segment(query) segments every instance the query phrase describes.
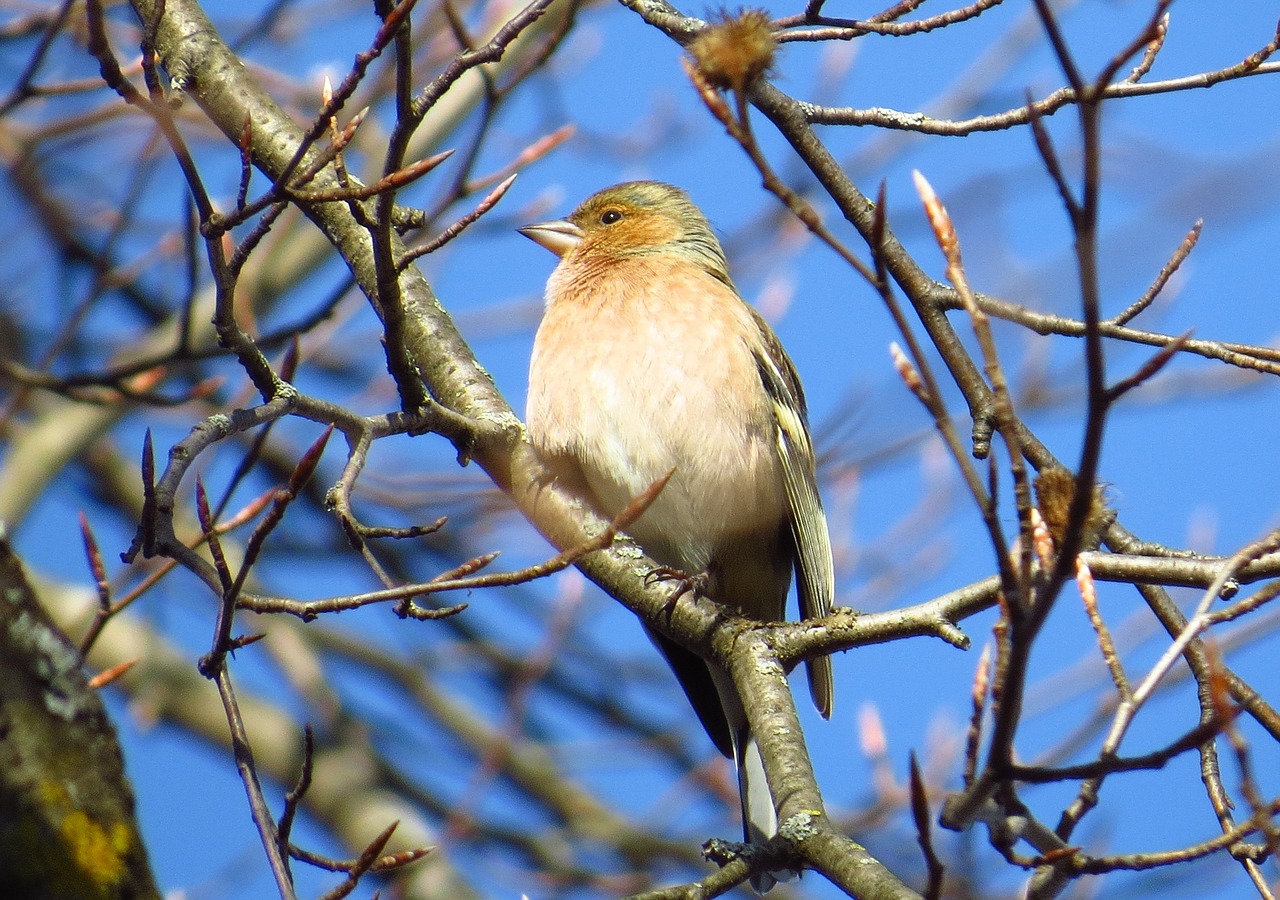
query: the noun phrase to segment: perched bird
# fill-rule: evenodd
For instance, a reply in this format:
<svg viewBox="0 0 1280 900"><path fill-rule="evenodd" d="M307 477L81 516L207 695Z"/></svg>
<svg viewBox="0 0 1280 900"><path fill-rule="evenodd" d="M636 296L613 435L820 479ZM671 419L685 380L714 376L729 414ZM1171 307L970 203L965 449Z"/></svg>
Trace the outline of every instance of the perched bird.
<svg viewBox="0 0 1280 900"><path fill-rule="evenodd" d="M533 345L527 413L528 434L535 450L557 477L582 491L603 516L612 517L671 469L675 473L649 508L627 530L658 563L697 578L703 594L749 617L765 622L782 621L794 567L802 618L825 615L833 605L834 577L828 530L816 485L814 456L803 395L795 369L770 327L739 295L729 276L726 257L706 218L682 190L666 184L642 181L620 184L592 195L565 219L526 226L519 231L561 258L546 285L546 310ZM715 746L737 762L746 840L759 843L777 833L777 816L756 741L749 730L741 699L726 672L651 630ZM829 718L833 700L830 658L808 662L809 688L819 712ZM752 883L765 891L775 880L763 874Z"/></svg>

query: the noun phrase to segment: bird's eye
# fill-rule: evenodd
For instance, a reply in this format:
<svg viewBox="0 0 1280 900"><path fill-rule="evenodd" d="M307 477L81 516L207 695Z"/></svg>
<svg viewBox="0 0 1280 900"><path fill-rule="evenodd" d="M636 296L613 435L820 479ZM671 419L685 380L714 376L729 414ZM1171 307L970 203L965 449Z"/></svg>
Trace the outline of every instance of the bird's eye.
<svg viewBox="0 0 1280 900"><path fill-rule="evenodd" d="M621 220L623 216L621 212L615 209L609 209L602 213L600 217L600 222L605 225L611 225Z"/></svg>

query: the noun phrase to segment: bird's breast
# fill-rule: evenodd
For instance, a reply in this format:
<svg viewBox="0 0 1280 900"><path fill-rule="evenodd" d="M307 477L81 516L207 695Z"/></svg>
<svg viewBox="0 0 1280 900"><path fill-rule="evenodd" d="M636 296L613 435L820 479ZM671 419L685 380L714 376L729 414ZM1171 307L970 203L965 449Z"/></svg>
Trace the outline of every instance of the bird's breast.
<svg viewBox="0 0 1280 900"><path fill-rule="evenodd" d="M754 354L759 338L749 310L729 287L697 269L641 258L583 284L562 266L548 284L548 306L534 343L527 415L530 438L541 454L576 463L604 513L611 516L673 468L676 472L662 494L629 531L663 562L692 572L704 570L722 544L752 533L773 534L787 515L771 404L757 372Z"/></svg>

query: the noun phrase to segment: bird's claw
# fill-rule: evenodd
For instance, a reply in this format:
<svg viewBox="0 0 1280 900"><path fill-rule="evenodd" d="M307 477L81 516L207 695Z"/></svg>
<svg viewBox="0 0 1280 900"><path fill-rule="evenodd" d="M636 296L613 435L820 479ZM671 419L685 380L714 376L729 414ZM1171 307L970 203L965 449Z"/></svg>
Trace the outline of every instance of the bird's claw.
<svg viewBox="0 0 1280 900"><path fill-rule="evenodd" d="M709 579L707 572L691 575L674 567L660 566L649 571L644 578L647 587L661 581L675 582L673 592L664 606L665 613L670 618L678 601L686 594L692 593L695 597L706 596Z"/></svg>

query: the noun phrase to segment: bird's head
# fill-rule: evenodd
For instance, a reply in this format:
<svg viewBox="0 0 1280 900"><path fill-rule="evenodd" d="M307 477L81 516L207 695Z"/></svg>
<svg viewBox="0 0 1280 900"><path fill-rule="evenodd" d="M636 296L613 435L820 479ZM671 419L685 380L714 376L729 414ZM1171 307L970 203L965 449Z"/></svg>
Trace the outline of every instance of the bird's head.
<svg viewBox="0 0 1280 900"><path fill-rule="evenodd" d="M669 254L692 261L727 283L727 265L723 251L706 218L683 190L663 183L648 181L637 181L615 185L590 196L567 218L521 227L519 232L565 260L609 260L640 256Z"/></svg>

